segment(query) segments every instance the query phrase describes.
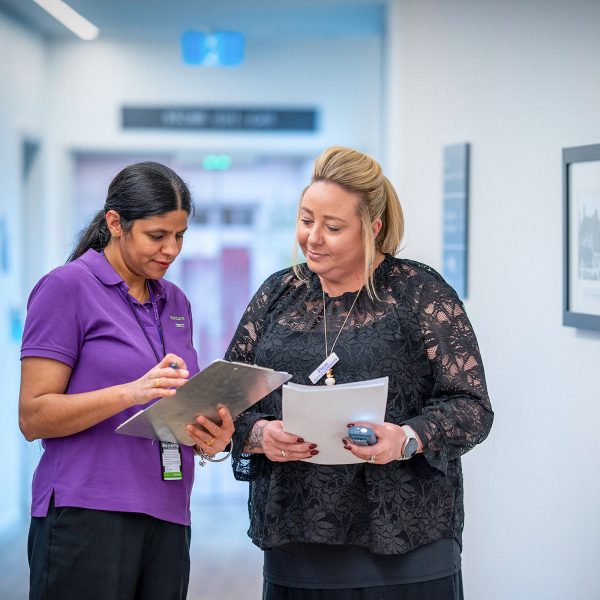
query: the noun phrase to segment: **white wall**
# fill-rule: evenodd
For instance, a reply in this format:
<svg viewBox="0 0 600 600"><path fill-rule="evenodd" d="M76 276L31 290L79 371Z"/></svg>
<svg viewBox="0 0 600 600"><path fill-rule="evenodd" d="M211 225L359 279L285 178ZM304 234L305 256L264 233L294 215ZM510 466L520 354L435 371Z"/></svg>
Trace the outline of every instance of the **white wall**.
<svg viewBox="0 0 600 600"><path fill-rule="evenodd" d="M600 411L599 376L600 334L562 327L562 247L561 148L600 142L600 35L600 3L594 0L399 0L390 4L389 43L389 131L387 165L406 207L408 232L404 254L441 267L441 234L442 146L463 141L472 143L470 227L470 296L466 306L478 333L496 417L489 439L465 458L466 522L463 572L467 598L493 600L592 600L600 597L597 562L600 551L600 479L598 470Z"/></svg>
<svg viewBox="0 0 600 600"><path fill-rule="evenodd" d="M90 44L61 42L52 43L49 54L48 131L52 146L46 188L49 194L53 235L49 260L56 263L64 257L71 240L65 239L63 211L68 208L71 195L69 156L71 150L102 150L167 151L171 150L230 151L314 156L327 145L337 143L360 147L375 153L381 153L381 77L382 51L381 40L377 35L351 38L332 38L249 40L246 60L240 67L225 69L195 68L182 64L178 43L101 40ZM152 132L123 131L120 126L122 105L174 105L312 107L319 109L321 126L316 133Z"/></svg>
<svg viewBox="0 0 600 600"><path fill-rule="evenodd" d="M4 220L8 237L9 268L7 272L0 271L0 364L4 365L5 372L0 394L0 440L2 440L4 472L0 486L0 536L20 519L24 505L22 471L27 451L17 425L18 376L20 340L15 338L14 326L18 330L19 317L24 314L23 279L21 271L21 246L23 234L22 191L22 143L25 138L42 141L41 112L44 81L44 47L41 41L0 14L0 179L2 191L0 195L0 220Z"/></svg>

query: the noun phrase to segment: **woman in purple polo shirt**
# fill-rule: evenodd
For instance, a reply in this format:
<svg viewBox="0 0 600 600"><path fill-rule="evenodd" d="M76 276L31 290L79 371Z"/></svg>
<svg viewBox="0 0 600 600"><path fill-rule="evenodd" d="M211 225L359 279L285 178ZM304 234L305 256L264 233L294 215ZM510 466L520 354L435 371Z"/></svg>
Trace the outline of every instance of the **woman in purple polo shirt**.
<svg viewBox="0 0 600 600"><path fill-rule="evenodd" d="M31 524L28 547L31 576L30 599L185 599L189 576L190 496L194 475L194 449L186 446L172 447L152 440L114 434L116 427L154 399L171 395L199 370L193 345L190 304L180 288L162 278L180 252L191 208L190 191L178 175L162 164L146 162L125 167L110 184L106 204L83 233L68 262L42 278L31 293L22 347L22 366L19 414L21 430L28 440L41 439L44 451L33 478ZM200 428L190 425L187 430L196 442L195 450L208 457L227 448L234 430L229 412L221 409L221 427L199 416Z"/></svg>

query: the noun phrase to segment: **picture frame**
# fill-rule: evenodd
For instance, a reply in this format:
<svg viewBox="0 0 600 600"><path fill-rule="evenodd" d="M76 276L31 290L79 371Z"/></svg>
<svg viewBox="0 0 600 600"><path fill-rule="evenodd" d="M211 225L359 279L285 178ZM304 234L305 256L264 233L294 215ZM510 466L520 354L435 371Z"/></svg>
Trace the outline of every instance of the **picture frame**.
<svg viewBox="0 0 600 600"><path fill-rule="evenodd" d="M586 146L563 148L562 155L563 201L563 325L573 327L600 331L600 144Z"/></svg>

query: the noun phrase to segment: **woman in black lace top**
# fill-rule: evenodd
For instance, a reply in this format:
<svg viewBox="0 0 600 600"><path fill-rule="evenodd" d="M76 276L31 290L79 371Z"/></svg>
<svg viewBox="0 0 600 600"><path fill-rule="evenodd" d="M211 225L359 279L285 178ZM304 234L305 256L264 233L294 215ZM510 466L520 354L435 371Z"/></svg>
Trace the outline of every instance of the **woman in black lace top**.
<svg viewBox="0 0 600 600"><path fill-rule="evenodd" d="M254 296L242 318L225 358L291 372L294 382L310 385L310 375L333 349L339 360L327 377L341 383L389 376L389 391L384 426L372 425L379 440L375 446L363 447L339 440L364 463L330 466L302 462L320 451L314 444L282 429L280 390L272 393L236 420L234 470L237 479L250 481L250 537L264 552L264 598L268 600L297 599L366 599L453 600L462 598L460 555L464 512L460 456L485 439L493 418L475 333L455 292L434 269L413 261L394 257L403 235L403 217L397 195L375 160L350 148L330 147L315 160L312 182L301 196L296 238L307 263L271 275Z"/></svg>

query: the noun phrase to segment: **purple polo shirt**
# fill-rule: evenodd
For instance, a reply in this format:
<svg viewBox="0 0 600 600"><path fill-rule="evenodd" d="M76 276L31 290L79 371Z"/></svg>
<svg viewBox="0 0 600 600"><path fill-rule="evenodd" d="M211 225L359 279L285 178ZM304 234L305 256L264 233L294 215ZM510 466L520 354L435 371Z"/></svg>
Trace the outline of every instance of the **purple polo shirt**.
<svg viewBox="0 0 600 600"><path fill-rule="evenodd" d="M132 381L140 377L157 363L155 355L129 304L130 299L161 357L162 347L151 304L141 305L128 294L128 287L102 254L90 249L79 259L55 269L40 280L30 295L20 357L45 357L65 363L73 369L65 394L86 392ZM186 525L190 524L189 500L194 476L193 450L182 445L183 479L178 481L162 481L159 442L114 433L116 427L144 407L134 406L82 432L67 437L43 439L42 444L45 449L34 475L32 490L32 516L46 516L51 495L54 491L56 505L115 511L144 513L163 520ZM192 345L192 326L189 302L181 290L172 283L163 279L151 282L164 336L166 352L173 352L185 360L191 376L198 372L197 357Z"/></svg>

